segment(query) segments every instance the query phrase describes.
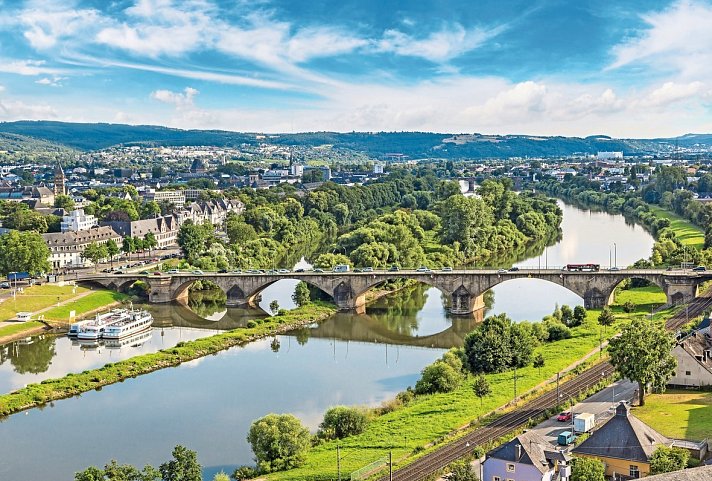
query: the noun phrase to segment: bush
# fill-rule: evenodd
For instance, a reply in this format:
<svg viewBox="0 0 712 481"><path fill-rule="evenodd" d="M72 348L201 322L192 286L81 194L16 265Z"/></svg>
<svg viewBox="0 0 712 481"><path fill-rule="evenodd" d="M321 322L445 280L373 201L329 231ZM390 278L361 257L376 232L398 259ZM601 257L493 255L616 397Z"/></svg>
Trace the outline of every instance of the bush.
<svg viewBox="0 0 712 481"><path fill-rule="evenodd" d="M439 360L423 369L421 379L418 380L415 386L415 394L428 394L442 392L449 392L458 387L462 378L461 373L457 371L449 364L441 360Z"/></svg>
<svg viewBox="0 0 712 481"><path fill-rule="evenodd" d="M368 420L366 413L361 409L343 406L337 406L326 411L324 418L319 427L319 431L318 436L327 439L342 439L346 437L362 433L365 430Z"/></svg>
<svg viewBox="0 0 712 481"><path fill-rule="evenodd" d="M551 342L557 341L570 338L572 336L571 331L568 327L563 324L559 322L552 322L548 324L549 339L547 339Z"/></svg>
<svg viewBox="0 0 712 481"><path fill-rule="evenodd" d="M246 327L252 329L250 328L255 328L257 326L257 322L253 320L251 320L247 322Z"/></svg>
<svg viewBox="0 0 712 481"><path fill-rule="evenodd" d="M235 470L231 476L235 481L245 481L251 479L255 477L259 474L253 467L247 466L241 466Z"/></svg>
<svg viewBox="0 0 712 481"><path fill-rule="evenodd" d="M404 404L405 404L411 401L415 398L415 394L410 386L404 391L400 391L396 396L396 399Z"/></svg>
<svg viewBox="0 0 712 481"><path fill-rule="evenodd" d="M650 466L651 474L660 474L680 470L685 468L689 459L690 455L689 451L681 448L669 448L665 446L660 446L652 454L650 462Z"/></svg>

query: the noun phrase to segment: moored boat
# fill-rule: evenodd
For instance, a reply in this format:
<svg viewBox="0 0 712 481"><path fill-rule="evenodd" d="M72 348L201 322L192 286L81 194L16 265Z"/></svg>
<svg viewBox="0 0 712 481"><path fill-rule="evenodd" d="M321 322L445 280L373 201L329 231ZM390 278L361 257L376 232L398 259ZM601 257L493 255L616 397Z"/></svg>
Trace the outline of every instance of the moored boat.
<svg viewBox="0 0 712 481"><path fill-rule="evenodd" d="M119 339L149 329L153 321L152 315L147 310L132 310L127 312L127 315L111 323L105 327L102 336L105 339Z"/></svg>
<svg viewBox="0 0 712 481"><path fill-rule="evenodd" d="M130 312L125 309L115 309L103 314L97 314L95 319L79 326L77 334L77 339L92 340L100 339L103 335L104 331L108 325L112 324L130 316Z"/></svg>

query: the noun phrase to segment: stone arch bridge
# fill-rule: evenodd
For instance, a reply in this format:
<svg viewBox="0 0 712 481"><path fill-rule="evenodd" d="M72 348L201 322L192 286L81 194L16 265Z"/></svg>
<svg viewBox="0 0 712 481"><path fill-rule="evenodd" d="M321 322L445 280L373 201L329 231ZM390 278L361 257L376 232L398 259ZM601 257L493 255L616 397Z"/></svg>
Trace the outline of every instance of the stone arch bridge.
<svg viewBox="0 0 712 481"><path fill-rule="evenodd" d="M586 308L601 308L611 302L614 290L619 283L627 279L643 279L659 286L666 295L668 304L679 304L687 302L697 296L698 287L701 283L712 279L712 272L695 272L688 270L624 270L589 272L576 272L554 269L522 269L517 271L485 270L464 270L419 272L414 270L403 270L396 272L377 271L365 273L301 272L266 274L236 273L206 273L202 274L186 273L153 275L142 275L134 273L114 274L92 274L79 276L77 282L92 282L114 290L123 291L138 280L145 281L149 286L149 301L153 303L165 303L187 297L189 285L198 280L208 280L216 284L226 293L228 306L254 305L257 296L266 288L279 280L288 279L300 280L321 290L333 298L335 304L342 310L364 310L366 291L386 281L398 279L412 279L440 289L449 299L451 313L457 315L467 315L484 307L483 294L495 286L508 280L532 278L544 280L564 287L582 297Z"/></svg>

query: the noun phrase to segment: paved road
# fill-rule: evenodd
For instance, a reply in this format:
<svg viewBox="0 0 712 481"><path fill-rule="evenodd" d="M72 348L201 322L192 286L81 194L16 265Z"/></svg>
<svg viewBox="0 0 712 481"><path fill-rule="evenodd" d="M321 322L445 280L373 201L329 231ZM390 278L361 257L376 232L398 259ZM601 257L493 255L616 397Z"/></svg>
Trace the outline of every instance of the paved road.
<svg viewBox="0 0 712 481"><path fill-rule="evenodd" d="M613 413L614 403L614 398L616 404L622 401L632 401L638 384L625 380L621 380L614 383L602 390L579 403L573 407L573 412L576 413L586 412L595 414L597 426L598 425L608 419ZM565 430L571 430L572 426L570 423L558 422L554 416L531 429L536 432L555 445L559 433ZM568 393L564 393L562 397L566 397ZM568 402L561 405L569 406ZM570 410L567 408L562 408L562 410Z"/></svg>

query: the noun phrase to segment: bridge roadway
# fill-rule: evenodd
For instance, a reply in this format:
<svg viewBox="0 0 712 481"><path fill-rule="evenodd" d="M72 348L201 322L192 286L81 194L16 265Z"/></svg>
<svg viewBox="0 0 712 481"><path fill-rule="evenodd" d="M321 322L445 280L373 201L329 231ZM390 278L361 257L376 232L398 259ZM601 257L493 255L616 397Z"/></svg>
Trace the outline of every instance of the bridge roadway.
<svg viewBox="0 0 712 481"><path fill-rule="evenodd" d="M517 271L507 271L491 269L479 269L446 271L438 270L423 272L414 270L359 272L334 272L242 273L218 273L206 272L200 275L193 272L168 273L143 275L135 273L109 274L86 274L78 276L77 281L97 283L107 288L123 291L139 280L144 281L149 285L149 302L164 303L186 298L191 284L198 280L209 280L218 286L226 293L228 306L254 306L256 298L266 288L279 280L288 279L300 280L321 290L333 298L335 304L342 310L355 310L362 313L365 306L365 295L368 290L389 280L402 279L412 279L440 289L450 300L450 312L456 315L468 315L484 307L483 294L500 283L515 279L535 278L547 281L564 287L582 297L586 308L600 308L610 303L616 286L626 279L642 279L658 285L666 294L668 303L672 305L688 302L697 296L699 284L712 279L712 271L696 272L689 270L646 270L636 269L604 270L596 272L582 272L557 269L521 268Z"/></svg>

